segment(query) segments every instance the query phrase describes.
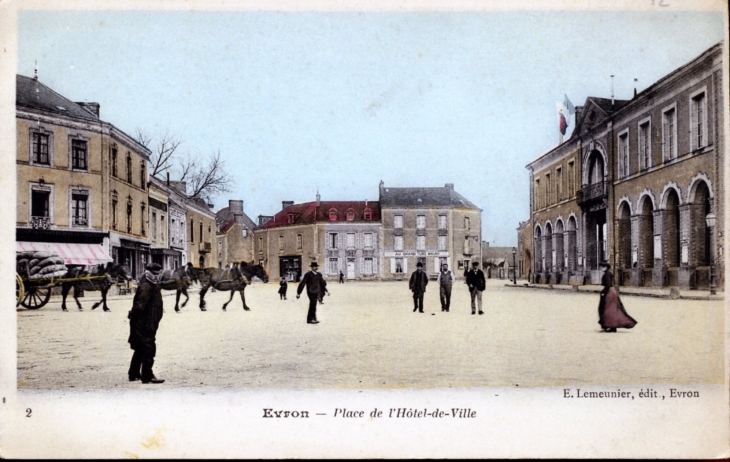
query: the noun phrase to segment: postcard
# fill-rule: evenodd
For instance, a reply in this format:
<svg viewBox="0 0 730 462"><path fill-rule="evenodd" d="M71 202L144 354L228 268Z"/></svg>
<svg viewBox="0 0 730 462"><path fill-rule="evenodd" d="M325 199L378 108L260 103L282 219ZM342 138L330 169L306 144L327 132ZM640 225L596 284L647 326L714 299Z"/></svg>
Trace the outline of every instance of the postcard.
<svg viewBox="0 0 730 462"><path fill-rule="evenodd" d="M728 10L723 1L647 0L641 2L431 1L203 1L49 2L30 0L1 3L2 189L5 199L2 245L2 278L7 304L0 323L0 456L15 458L723 458L730 454L724 249L727 245L725 188L728 121ZM15 309L9 308L11 283L15 284Z"/></svg>

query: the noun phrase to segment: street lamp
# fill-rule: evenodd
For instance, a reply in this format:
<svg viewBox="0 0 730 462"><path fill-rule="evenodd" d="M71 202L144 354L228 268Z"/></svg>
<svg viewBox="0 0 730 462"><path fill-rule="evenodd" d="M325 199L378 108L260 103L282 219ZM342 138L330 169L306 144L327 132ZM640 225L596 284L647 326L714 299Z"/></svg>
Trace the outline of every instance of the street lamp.
<svg viewBox="0 0 730 462"><path fill-rule="evenodd" d="M512 248L513 260L513 273L514 285L516 285L516 268L517 270L516 263L516 252L517 252L515 247Z"/></svg>
<svg viewBox="0 0 730 462"><path fill-rule="evenodd" d="M711 248L710 251L710 294L715 296L716 292L715 269L715 264L714 249ZM706 222L707 226L711 229L711 233L715 234L714 233L714 227L716 223L716 216L713 212L706 215ZM712 238L710 242L707 244L711 246L712 242Z"/></svg>

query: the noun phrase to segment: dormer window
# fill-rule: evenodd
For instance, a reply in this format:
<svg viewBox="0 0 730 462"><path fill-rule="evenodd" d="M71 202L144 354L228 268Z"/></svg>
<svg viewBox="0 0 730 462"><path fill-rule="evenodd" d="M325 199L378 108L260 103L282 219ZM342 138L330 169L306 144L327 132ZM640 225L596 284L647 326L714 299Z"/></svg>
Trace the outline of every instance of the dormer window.
<svg viewBox="0 0 730 462"><path fill-rule="evenodd" d="M355 216L355 214L354 210L350 208L350 209L347 210L346 215L347 221L353 221Z"/></svg>
<svg viewBox="0 0 730 462"><path fill-rule="evenodd" d="M371 209L367 208L366 208L364 212L364 220L367 221L371 221L372 219L372 213Z"/></svg>
<svg viewBox="0 0 730 462"><path fill-rule="evenodd" d="M295 221L295 217L294 213L288 213L287 216L287 223L289 224L293 224Z"/></svg>
<svg viewBox="0 0 730 462"><path fill-rule="evenodd" d="M332 208L329 211L329 221L337 221L338 219L338 213L336 209Z"/></svg>

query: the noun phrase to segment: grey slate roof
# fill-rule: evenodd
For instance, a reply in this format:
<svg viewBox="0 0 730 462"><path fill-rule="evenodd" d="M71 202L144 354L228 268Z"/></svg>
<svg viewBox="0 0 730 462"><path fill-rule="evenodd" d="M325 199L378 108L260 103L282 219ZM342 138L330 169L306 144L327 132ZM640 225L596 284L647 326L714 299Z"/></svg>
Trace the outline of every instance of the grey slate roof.
<svg viewBox="0 0 730 462"><path fill-rule="evenodd" d="M233 220L234 214L230 211L230 207L225 207L216 212L217 220L219 220L224 224L229 221ZM248 228L252 230L257 226L245 212L242 215L243 224Z"/></svg>
<svg viewBox="0 0 730 462"><path fill-rule="evenodd" d="M466 208L479 210L481 209L450 187L399 187L399 188L383 186L380 191L380 202L381 208L390 207L449 207Z"/></svg>
<svg viewBox="0 0 730 462"><path fill-rule="evenodd" d="M20 75L16 75L16 106L47 112L60 115L92 121L101 121L98 117L78 104L69 100L38 81L34 79Z"/></svg>

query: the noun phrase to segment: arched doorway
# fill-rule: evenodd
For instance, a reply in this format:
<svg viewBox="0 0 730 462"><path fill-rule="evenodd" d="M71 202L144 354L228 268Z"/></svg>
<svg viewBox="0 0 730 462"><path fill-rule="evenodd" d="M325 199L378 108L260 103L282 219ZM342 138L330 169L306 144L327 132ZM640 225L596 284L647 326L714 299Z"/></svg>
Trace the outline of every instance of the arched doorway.
<svg viewBox="0 0 730 462"><path fill-rule="evenodd" d="M692 222L695 239L695 253L697 266L709 266L711 263L711 231L706 222L706 216L710 213L712 208L709 188L704 181L700 181L695 192L693 204L694 214Z"/></svg>
<svg viewBox="0 0 730 462"><path fill-rule="evenodd" d="M199 258L199 268L204 268L205 266L205 260L204 256L201 255Z"/></svg>
<svg viewBox="0 0 730 462"><path fill-rule="evenodd" d="M669 268L676 268L680 266L681 247L680 238L679 206L680 202L678 194L675 189L670 189L667 193L664 212L665 218L664 222L665 226L664 233L666 254L665 257L665 265Z"/></svg>
<svg viewBox="0 0 730 462"><path fill-rule="evenodd" d="M553 238L552 227L549 221L545 226L544 250L545 272L550 273L554 271L555 258L555 254L552 243Z"/></svg>
<svg viewBox="0 0 730 462"><path fill-rule="evenodd" d="M583 246L584 250L584 269L589 273L591 282L596 283L600 282L601 272L598 267L601 262L608 261L608 237L607 214L608 195L604 155L595 148L586 159L585 168L587 173L584 177L584 184L581 191L579 204L583 210L584 218Z"/></svg>
<svg viewBox="0 0 730 462"><path fill-rule="evenodd" d="M542 273L543 269L543 255L542 242L543 244L542 235L542 230L538 224L535 231L534 245L535 251L535 257L534 261L535 265L534 271L536 275L536 279L538 274Z"/></svg>
<svg viewBox="0 0 730 462"><path fill-rule="evenodd" d="M577 269L577 237L576 233L577 227L576 218L572 215L568 220L568 229L566 233L567 237L567 243L566 243L568 258L568 268L571 272L575 272Z"/></svg>
<svg viewBox="0 0 730 462"><path fill-rule="evenodd" d="M643 268L654 268L654 262L654 210L653 202L649 196L644 196L640 202L639 223L638 262L639 266Z"/></svg>
<svg viewBox="0 0 730 462"><path fill-rule="evenodd" d="M633 263L632 259L631 250L632 245L631 238L631 211L628 203L624 201L621 204L619 208L617 222L618 222L616 239L618 254L618 264L619 268L627 269L631 268Z"/></svg>
<svg viewBox="0 0 730 462"><path fill-rule="evenodd" d="M565 253L565 242L564 225L562 219L560 219L556 222L555 235L555 245L554 252L556 256L555 259L555 271L560 273L564 272L567 265L566 261L568 256Z"/></svg>

